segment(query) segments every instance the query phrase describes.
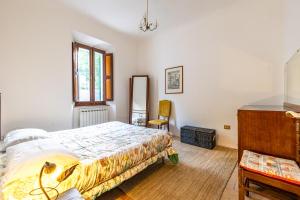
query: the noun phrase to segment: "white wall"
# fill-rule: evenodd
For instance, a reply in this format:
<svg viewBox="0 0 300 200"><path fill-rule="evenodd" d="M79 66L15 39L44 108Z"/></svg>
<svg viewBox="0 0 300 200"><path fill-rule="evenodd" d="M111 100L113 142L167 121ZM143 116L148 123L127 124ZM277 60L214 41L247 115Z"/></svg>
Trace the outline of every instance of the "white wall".
<svg viewBox="0 0 300 200"><path fill-rule="evenodd" d="M200 10L198 16L193 14L192 21L186 20L186 24L175 26L171 29L158 29L154 36L141 39L136 49L136 39L113 30L88 17L66 7L57 0L0 0L0 90L3 94L2 114L3 130L4 134L11 129L27 127L36 127L51 130L72 128L71 48L72 36L73 31L81 32L107 42L113 46L115 56L114 77L114 90L115 100L112 104L112 119L127 121L128 110L128 78L133 74L149 74L151 79L151 105L152 117L156 116L157 103L159 99L171 99L173 103L172 131L177 134L181 126L186 124L197 125L217 129L219 137L218 143L225 146L236 147L237 141L237 127L236 112L239 107L246 104L282 104L283 82L283 64L300 46L299 12L300 2L296 0L230 0L205 2L204 8L210 9ZM164 68L179 65L184 65L184 94L172 95L164 95ZM230 124L232 128L229 132L223 129L223 124Z"/></svg>
<svg viewBox="0 0 300 200"><path fill-rule="evenodd" d="M195 125L217 129L218 137L218 144L231 147L237 147L237 109L243 105L250 104L281 104L283 91L283 4L282 0L238 0L226 5L221 4L204 15L200 15L191 22L187 21L185 25L157 34L149 38L141 40L138 52L139 64L139 74L150 74L151 90L151 107L155 112L159 99L170 99L173 103L172 131L177 135L181 126L186 125ZM164 68L184 65L184 94L164 95ZM223 124L231 124L231 130L223 130ZM152 111L152 116L157 117L156 113Z"/></svg>
<svg viewBox="0 0 300 200"><path fill-rule="evenodd" d="M115 100L112 105L114 113L112 115L115 120L127 121L128 111L128 90L123 86L128 84L128 77L134 73L136 69L136 39L114 31L86 16L80 14L62 5L59 1L39 0L28 0L24 1L16 0L0 0L0 90L2 93L2 115L3 133L15 128L32 127L44 128L49 131L63 129L72 128L72 79L71 54L72 32L77 31L98 38L111 44L115 48L114 57L114 94Z"/></svg>
<svg viewBox="0 0 300 200"><path fill-rule="evenodd" d="M299 48L300 50L300 11L299 13L300 5L300 1L298 0L287 0L284 9L285 7L285 21L284 34L285 42L284 40L285 48L284 60L287 61L292 57Z"/></svg>

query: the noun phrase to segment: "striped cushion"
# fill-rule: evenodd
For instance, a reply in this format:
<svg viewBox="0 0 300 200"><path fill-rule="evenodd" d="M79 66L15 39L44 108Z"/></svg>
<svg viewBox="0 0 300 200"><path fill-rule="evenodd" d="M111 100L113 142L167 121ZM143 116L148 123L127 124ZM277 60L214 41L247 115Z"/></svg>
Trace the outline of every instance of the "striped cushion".
<svg viewBox="0 0 300 200"><path fill-rule="evenodd" d="M256 153L250 151L244 150L242 158L239 166L249 171L255 172L269 177L285 181L291 183L295 184L300 185L300 169L298 165L295 161L275 157Z"/></svg>

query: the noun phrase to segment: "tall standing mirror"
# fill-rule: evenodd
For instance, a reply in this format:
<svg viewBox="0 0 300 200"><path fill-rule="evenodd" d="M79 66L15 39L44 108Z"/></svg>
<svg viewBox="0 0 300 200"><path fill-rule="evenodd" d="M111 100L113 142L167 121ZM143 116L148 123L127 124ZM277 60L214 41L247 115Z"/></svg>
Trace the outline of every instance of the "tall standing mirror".
<svg viewBox="0 0 300 200"><path fill-rule="evenodd" d="M285 96L284 103L285 101L285 106L295 111L300 112L300 50L298 50L287 63L285 69L285 89L284 94L285 92Z"/></svg>
<svg viewBox="0 0 300 200"><path fill-rule="evenodd" d="M149 77L146 75L135 75L130 78L130 88L129 92L130 92L129 119L129 123L134 125L143 126L147 126L147 125L149 118Z"/></svg>

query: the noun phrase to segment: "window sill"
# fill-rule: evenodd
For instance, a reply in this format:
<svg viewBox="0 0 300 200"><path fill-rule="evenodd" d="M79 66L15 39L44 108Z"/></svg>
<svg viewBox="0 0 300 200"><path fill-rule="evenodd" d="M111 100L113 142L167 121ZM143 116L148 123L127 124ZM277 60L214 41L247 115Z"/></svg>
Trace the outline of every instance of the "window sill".
<svg viewBox="0 0 300 200"><path fill-rule="evenodd" d="M74 105L76 107L81 107L85 106L83 107L92 106L90 107L95 106L105 105L103 106L107 105L105 101L101 102L75 102Z"/></svg>

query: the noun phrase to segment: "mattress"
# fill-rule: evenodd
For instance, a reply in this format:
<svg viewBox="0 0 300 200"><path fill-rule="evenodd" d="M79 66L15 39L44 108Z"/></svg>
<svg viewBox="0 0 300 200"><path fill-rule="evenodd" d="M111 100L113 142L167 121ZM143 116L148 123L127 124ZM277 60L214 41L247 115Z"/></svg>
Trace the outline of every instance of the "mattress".
<svg viewBox="0 0 300 200"><path fill-rule="evenodd" d="M68 149L77 155L80 159L80 163L76 168L73 174L56 188L60 193L68 189L76 187L83 195L87 199L91 199L112 188L139 172L154 162L160 157L177 154L172 147L172 138L167 131L147 128L130 125L119 122L109 122L104 124L76 129L67 130L49 133L50 136L58 141ZM43 195L37 195L33 196L29 195L30 191L38 187L38 176L22 178L7 185L3 189L3 199L43 199ZM5 167L5 154L2 160Z"/></svg>

